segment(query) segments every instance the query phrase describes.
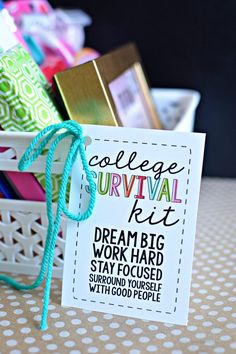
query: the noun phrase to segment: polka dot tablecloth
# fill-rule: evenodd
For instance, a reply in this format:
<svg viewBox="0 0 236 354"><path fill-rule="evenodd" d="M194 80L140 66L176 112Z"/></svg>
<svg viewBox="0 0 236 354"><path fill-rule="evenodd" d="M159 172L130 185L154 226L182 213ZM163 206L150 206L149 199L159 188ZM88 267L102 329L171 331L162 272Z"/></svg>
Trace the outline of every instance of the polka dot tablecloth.
<svg viewBox="0 0 236 354"><path fill-rule="evenodd" d="M49 329L43 333L37 329L40 320L41 306L43 287L31 292L18 292L2 284L0 290L0 354L51 353L68 353L72 354L89 353L137 354L146 353L169 353L173 354L198 353L236 353L236 234L236 180L216 179L204 179L202 185L193 270L189 316L189 322L188 327L141 320L71 308L61 308L60 304L61 292L61 280L53 279L52 287L51 304L49 308ZM33 277L23 276L15 276L20 281L29 281Z"/></svg>

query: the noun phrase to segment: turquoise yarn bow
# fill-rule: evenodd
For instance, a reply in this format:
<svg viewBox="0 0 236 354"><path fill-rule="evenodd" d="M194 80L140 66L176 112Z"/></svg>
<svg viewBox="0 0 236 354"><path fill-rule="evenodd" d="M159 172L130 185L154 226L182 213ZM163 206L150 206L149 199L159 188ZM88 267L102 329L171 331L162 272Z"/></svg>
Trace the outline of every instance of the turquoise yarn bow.
<svg viewBox="0 0 236 354"><path fill-rule="evenodd" d="M48 144L53 139L49 148L46 160L46 167L45 171L46 179L46 204L48 220L48 227L44 252L40 271L38 276L34 282L30 285L22 284L17 282L10 277L4 275L0 275L0 281L4 281L13 287L19 290L31 290L37 288L42 282L46 276L44 293L42 314L40 328L42 330L47 330L47 318L50 295L51 280L53 267L54 250L58 234L60 228L61 214L63 213L69 218L76 221L81 221L90 217L93 211L95 205L96 187L86 159L84 144L84 139L81 126L74 121L67 121L62 123L51 125L42 130L32 141L26 150L21 159L18 166L20 171L24 171L28 169L34 161L43 151ZM67 209L66 202L66 190L70 173L79 152L90 190L90 200L86 211L79 215L74 215ZM55 151L60 141L70 136L72 137L71 142L64 166L62 176L55 219L54 218L52 204L52 186L51 177L52 167ZM61 129L64 129L61 133L56 135Z"/></svg>

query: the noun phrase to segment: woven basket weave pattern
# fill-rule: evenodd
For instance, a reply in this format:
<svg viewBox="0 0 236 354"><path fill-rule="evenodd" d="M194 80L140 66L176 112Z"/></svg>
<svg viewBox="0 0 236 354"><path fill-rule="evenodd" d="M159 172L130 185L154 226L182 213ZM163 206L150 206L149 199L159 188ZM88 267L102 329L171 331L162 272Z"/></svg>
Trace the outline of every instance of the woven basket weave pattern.
<svg viewBox="0 0 236 354"><path fill-rule="evenodd" d="M9 271L19 273L34 274L38 273L42 258L44 248L47 229L47 217L45 207L41 205L38 212L32 212L31 202L22 202L14 203L14 210L7 210L4 202L0 202L0 271ZM63 264L65 243L66 222L64 218L62 221L61 230L58 236L55 250L54 265L54 276L61 276Z"/></svg>

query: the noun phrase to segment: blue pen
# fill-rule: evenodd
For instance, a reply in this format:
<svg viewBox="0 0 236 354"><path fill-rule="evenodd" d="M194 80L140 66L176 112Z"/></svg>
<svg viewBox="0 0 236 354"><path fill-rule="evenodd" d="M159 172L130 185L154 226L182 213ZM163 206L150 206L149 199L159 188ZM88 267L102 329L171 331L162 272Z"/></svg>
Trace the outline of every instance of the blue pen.
<svg viewBox="0 0 236 354"><path fill-rule="evenodd" d="M19 198L12 187L11 186L2 172L0 172L0 193L7 199L19 199Z"/></svg>

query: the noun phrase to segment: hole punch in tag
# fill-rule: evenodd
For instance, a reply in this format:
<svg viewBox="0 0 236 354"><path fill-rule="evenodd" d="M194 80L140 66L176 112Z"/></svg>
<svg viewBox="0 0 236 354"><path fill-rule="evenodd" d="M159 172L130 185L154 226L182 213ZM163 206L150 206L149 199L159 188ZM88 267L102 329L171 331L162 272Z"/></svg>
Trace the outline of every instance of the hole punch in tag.
<svg viewBox="0 0 236 354"><path fill-rule="evenodd" d="M89 136L85 136L84 139L84 144L86 149L87 147L88 146L92 144L92 138Z"/></svg>

